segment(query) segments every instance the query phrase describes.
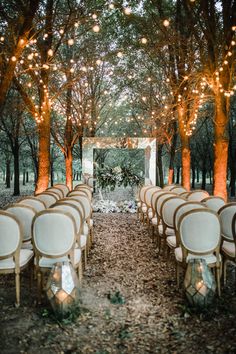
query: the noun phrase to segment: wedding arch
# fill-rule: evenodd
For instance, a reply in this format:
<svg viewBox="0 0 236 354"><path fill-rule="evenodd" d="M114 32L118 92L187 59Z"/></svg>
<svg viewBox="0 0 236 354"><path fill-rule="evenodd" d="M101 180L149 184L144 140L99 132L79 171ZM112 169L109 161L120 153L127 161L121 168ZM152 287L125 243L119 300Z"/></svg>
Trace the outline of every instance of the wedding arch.
<svg viewBox="0 0 236 354"><path fill-rule="evenodd" d="M83 144L82 165L83 173L94 177L94 150L97 149L142 149L144 153L145 163L145 180L151 181L152 184L156 184L156 138L121 138L99 137L95 137L91 138L83 138Z"/></svg>

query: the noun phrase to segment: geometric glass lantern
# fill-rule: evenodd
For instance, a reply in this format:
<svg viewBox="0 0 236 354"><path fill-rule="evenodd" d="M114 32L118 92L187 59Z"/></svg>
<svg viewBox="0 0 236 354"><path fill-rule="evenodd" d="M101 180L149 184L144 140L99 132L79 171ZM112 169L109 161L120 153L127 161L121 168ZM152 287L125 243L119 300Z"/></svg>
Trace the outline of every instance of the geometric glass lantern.
<svg viewBox="0 0 236 354"><path fill-rule="evenodd" d="M187 271L186 271L184 283L185 293L188 300L191 305L201 308L206 307L212 303L215 294L216 288L216 284L215 279L212 273L205 260L206 259L192 259L188 261Z"/></svg>
<svg viewBox="0 0 236 354"><path fill-rule="evenodd" d="M64 315L79 302L79 281L76 273L72 265L68 260L64 262L57 263L52 267L46 286L46 293L49 300L54 311L58 314L62 316Z"/></svg>

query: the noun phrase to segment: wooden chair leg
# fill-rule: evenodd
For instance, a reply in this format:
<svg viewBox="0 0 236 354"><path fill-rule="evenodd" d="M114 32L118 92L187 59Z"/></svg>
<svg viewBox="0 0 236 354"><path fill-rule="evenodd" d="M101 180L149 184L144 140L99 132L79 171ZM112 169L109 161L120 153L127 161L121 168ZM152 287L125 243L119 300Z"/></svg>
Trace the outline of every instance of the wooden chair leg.
<svg viewBox="0 0 236 354"><path fill-rule="evenodd" d="M41 270L37 270L37 282L38 298L38 304L41 304L42 290L42 275L40 271Z"/></svg>
<svg viewBox="0 0 236 354"><path fill-rule="evenodd" d="M226 284L227 270L227 262L225 259L223 262L223 283L224 287Z"/></svg>
<svg viewBox="0 0 236 354"><path fill-rule="evenodd" d="M79 282L81 286L83 274L82 260L80 260L78 268L78 272Z"/></svg>
<svg viewBox="0 0 236 354"><path fill-rule="evenodd" d="M179 266L179 265L180 264L176 263L176 275L177 287L179 290L180 286L180 279L179 278L180 274L179 269L180 271Z"/></svg>
<svg viewBox="0 0 236 354"><path fill-rule="evenodd" d="M19 307L20 305L20 276L19 272L16 272L15 275L15 279L16 295L16 307Z"/></svg>
<svg viewBox="0 0 236 354"><path fill-rule="evenodd" d="M216 270L217 286L218 295L219 297L221 296L221 292L220 279L220 267L217 267Z"/></svg>

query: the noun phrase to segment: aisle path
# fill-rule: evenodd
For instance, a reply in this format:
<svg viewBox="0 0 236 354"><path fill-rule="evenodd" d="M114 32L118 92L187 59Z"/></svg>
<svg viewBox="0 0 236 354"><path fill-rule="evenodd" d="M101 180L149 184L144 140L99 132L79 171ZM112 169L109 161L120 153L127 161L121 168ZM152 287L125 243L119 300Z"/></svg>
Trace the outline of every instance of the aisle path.
<svg viewBox="0 0 236 354"><path fill-rule="evenodd" d="M82 293L82 312L75 322L67 324L56 323L54 318L47 316L48 305L46 300L40 309L34 302L36 297L36 290L32 291L28 288L29 280L24 276L22 280L22 306L16 310L12 305L15 296L13 279L10 285L0 277L0 308L1 316L0 343L1 353L28 353L32 354L77 353L115 354L130 353L140 354L151 353L221 353L225 352L232 353L236 352L235 338L236 334L235 324L236 318L236 297L231 295L230 304L225 303L220 305L211 315L207 314L204 321L197 315L190 315L186 310L185 302L181 292L176 291L175 274L173 263L166 263L162 257L157 257L154 246L151 242L145 227L137 221L136 215L126 214L94 214L95 226L95 243L88 260L88 267L84 274Z"/></svg>

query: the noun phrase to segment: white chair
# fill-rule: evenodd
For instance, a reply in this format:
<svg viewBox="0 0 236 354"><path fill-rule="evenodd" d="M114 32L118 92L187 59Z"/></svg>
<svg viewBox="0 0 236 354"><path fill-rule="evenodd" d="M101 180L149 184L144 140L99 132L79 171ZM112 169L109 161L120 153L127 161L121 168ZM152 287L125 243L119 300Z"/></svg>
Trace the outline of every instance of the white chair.
<svg viewBox="0 0 236 354"><path fill-rule="evenodd" d="M193 192L186 191L179 194L182 198L183 197L187 199L187 197Z"/></svg>
<svg viewBox="0 0 236 354"><path fill-rule="evenodd" d="M73 266L79 274L80 282L82 279L82 273L81 250L76 247L76 224L72 215L61 210L48 209L37 214L34 219L32 228L33 232L33 239L35 254L35 264L38 283L38 292L39 302L41 301L42 279L42 274L52 268L55 263L62 262L70 260Z"/></svg>
<svg viewBox="0 0 236 354"><path fill-rule="evenodd" d="M218 214L221 222L222 230L221 232L222 238L221 252L223 257L223 278L224 286L226 283L226 277L227 265L229 261L234 261L235 259L235 250L234 227L235 229L234 221L235 221L234 217L236 213L236 203L232 202L225 205L219 209Z"/></svg>
<svg viewBox="0 0 236 354"><path fill-rule="evenodd" d="M90 200L91 202L92 200L92 193L90 189L86 188L85 189L82 185L82 187L78 188L75 190L73 192L78 192L76 191L81 192L85 193ZM72 192L71 193L70 191L70 193L68 193L68 196L70 196Z"/></svg>
<svg viewBox="0 0 236 354"><path fill-rule="evenodd" d="M179 195L181 195L183 193L189 192L182 186L175 186L171 188L170 191L175 193Z"/></svg>
<svg viewBox="0 0 236 354"><path fill-rule="evenodd" d="M68 193L67 197L73 197L74 195L78 195L76 196L80 195L88 197L91 202L91 200L88 196L86 192L78 189L76 190L74 190Z"/></svg>
<svg viewBox="0 0 236 354"><path fill-rule="evenodd" d="M163 229L164 249L165 251L166 245L168 246L167 253L167 257L168 259L170 249L174 249L176 246L176 238L174 224L174 216L176 209L186 203L185 199L177 195L175 196L170 196L166 199L163 202L161 206L160 213L162 221ZM173 235L171 236L167 236L166 231L168 228L170 234L170 230L173 230Z"/></svg>
<svg viewBox="0 0 236 354"><path fill-rule="evenodd" d="M159 253L161 250L161 241L164 237L163 231L163 227L161 215L161 207L163 202L167 199L172 196L176 196L175 194L170 192L167 190L156 198L156 203L155 208L158 221L157 232L156 231L157 238L157 242ZM165 231L165 237L175 234L173 229L171 229L167 228Z"/></svg>
<svg viewBox="0 0 236 354"><path fill-rule="evenodd" d="M21 225L22 229L22 248L24 248L33 249L32 242L31 243L32 237L32 229L31 231L32 226L32 222L37 212L33 207L19 203L18 203L10 205L6 209L7 211L15 216Z"/></svg>
<svg viewBox="0 0 236 354"><path fill-rule="evenodd" d="M209 193L207 191L203 190L196 190L191 192L190 192L188 196L187 195L187 200L190 201L197 201L201 202L201 201L209 196Z"/></svg>
<svg viewBox="0 0 236 354"><path fill-rule="evenodd" d="M63 203L58 202L51 207L52 209L61 210L65 212L70 213L74 218L76 226L76 236L77 244L76 246L81 249L84 253L84 263L86 269L87 263L87 259L88 241L88 235L82 234L83 230L83 219L82 215L78 206L71 204L65 202Z"/></svg>
<svg viewBox="0 0 236 354"><path fill-rule="evenodd" d="M33 207L37 212L39 212L46 209L46 206L44 202L37 198L32 196L29 196L22 199L17 203L21 204L26 205Z"/></svg>
<svg viewBox="0 0 236 354"><path fill-rule="evenodd" d="M159 189L152 194L151 201L152 214L153 216L150 222L151 235L154 240L155 238L156 230L158 226L159 221L157 216L156 209L156 201L159 195L167 193L161 189Z"/></svg>
<svg viewBox="0 0 236 354"><path fill-rule="evenodd" d="M206 198L205 198L201 201L206 207L216 212L218 212L221 207L225 205L225 202L223 198L218 196L210 196Z"/></svg>
<svg viewBox="0 0 236 354"><path fill-rule="evenodd" d="M93 192L93 190L88 184L82 183L77 185L74 187L74 190L76 190L82 187L85 188L86 188L92 192Z"/></svg>
<svg viewBox="0 0 236 354"><path fill-rule="evenodd" d="M180 247L175 248L175 255L177 267L177 272L178 286L179 284L179 267L180 265L185 268L190 259L204 259L209 267L214 267L216 270L216 279L219 297L221 292L220 287L220 279L221 259L220 254L221 230L221 226L219 216L214 211L204 208L188 211L180 217L178 225L178 230L180 242Z"/></svg>
<svg viewBox="0 0 236 354"><path fill-rule="evenodd" d="M0 274L6 274L15 273L16 301L16 306L20 306L20 272L28 266L34 255L32 250L26 249L21 249L23 235L21 226L17 218L12 214L6 211L0 211Z"/></svg>
<svg viewBox="0 0 236 354"><path fill-rule="evenodd" d="M45 192L41 193L35 196L40 200L41 200L45 203L46 207L47 208L48 208L59 200L60 199L56 196L57 195L49 192Z"/></svg>
<svg viewBox="0 0 236 354"><path fill-rule="evenodd" d="M140 205L140 207L138 209L138 215L143 223L145 222L145 219L147 211L147 207L145 201L145 192L149 189L154 187L151 185L146 185L142 187L141 187L139 195Z"/></svg>
<svg viewBox="0 0 236 354"><path fill-rule="evenodd" d="M88 226L90 236L90 240L89 244L90 246L93 242L94 237L93 228L92 209L91 204L87 196L79 195L73 195L72 198L76 200L80 201L84 208L84 216L85 220L84 227L84 232L86 235L86 230L85 232L86 226Z"/></svg>
<svg viewBox="0 0 236 354"><path fill-rule="evenodd" d="M200 202L193 202L195 201L189 202L188 201L183 204L178 206L175 211L173 216L174 228L175 232L175 236L168 236L167 239L167 243L170 248L173 248L180 247L180 241L178 235L178 225L180 217L187 212L197 209L201 209L200 208L204 209L206 207Z"/></svg>
<svg viewBox="0 0 236 354"><path fill-rule="evenodd" d="M163 188L163 190L168 191L170 191L172 188L178 186L175 184L167 184L169 185L165 185Z"/></svg>
<svg viewBox="0 0 236 354"><path fill-rule="evenodd" d="M144 195L144 200L146 207L147 205L147 210L145 218L147 222L149 229L150 221L154 216L155 214L155 212L153 212L151 202L153 194L157 191L160 191L161 189L161 188L157 186L153 186L145 190Z"/></svg>
<svg viewBox="0 0 236 354"><path fill-rule="evenodd" d="M69 189L67 185L63 184L57 184L55 185L54 186L54 187L59 189L63 192L63 196L66 197L70 190Z"/></svg>
<svg viewBox="0 0 236 354"><path fill-rule="evenodd" d="M49 188L45 191L52 193L56 193L54 194L58 195L58 198L61 199L64 197L64 193L63 192L60 188L55 187L51 187Z"/></svg>

